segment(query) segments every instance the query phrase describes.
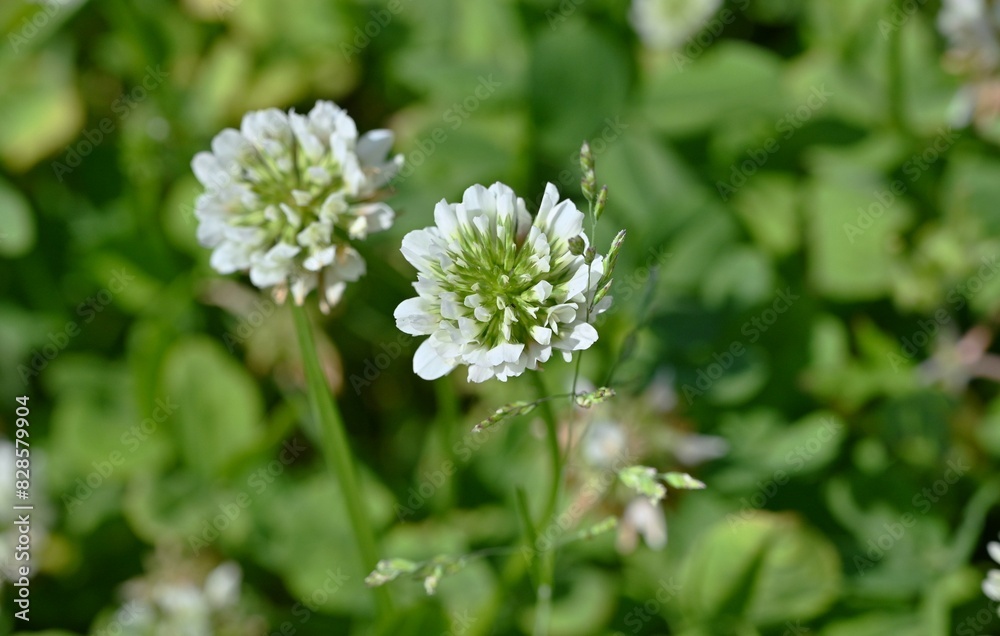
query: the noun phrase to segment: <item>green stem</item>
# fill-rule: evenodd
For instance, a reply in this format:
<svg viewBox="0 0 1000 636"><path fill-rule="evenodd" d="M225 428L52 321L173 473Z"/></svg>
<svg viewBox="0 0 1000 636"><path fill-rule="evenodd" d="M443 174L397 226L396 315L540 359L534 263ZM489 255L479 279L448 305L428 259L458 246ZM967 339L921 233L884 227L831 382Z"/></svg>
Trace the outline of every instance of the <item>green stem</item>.
<svg viewBox="0 0 1000 636"><path fill-rule="evenodd" d="M323 452L329 467L340 484L358 551L367 571L373 570L379 558L372 527L363 504L353 461L342 419L329 389L317 355L308 317L303 307L290 302L302 356L302 360L308 383L310 404L319 432ZM387 589L383 587L373 588L379 613L384 617L392 613L392 602Z"/></svg>
<svg viewBox="0 0 1000 636"><path fill-rule="evenodd" d="M888 112L890 121L897 131L904 132L908 131L905 113L905 92L903 84L903 65L901 28L896 28L889 36L887 51L888 93Z"/></svg>
<svg viewBox="0 0 1000 636"><path fill-rule="evenodd" d="M558 428L554 412L550 401L546 399L540 402L541 413L546 426L550 458L552 465L552 482L545 510L537 529L543 536L551 526L556 516L563 475L563 465L558 436ZM540 561L535 622L533 632L534 636L543 636L548 633L549 618L551 614L552 590L554 579L554 567L556 546L554 542L552 547L540 555ZM540 400L547 397L547 390L539 373L533 373L532 377Z"/></svg>

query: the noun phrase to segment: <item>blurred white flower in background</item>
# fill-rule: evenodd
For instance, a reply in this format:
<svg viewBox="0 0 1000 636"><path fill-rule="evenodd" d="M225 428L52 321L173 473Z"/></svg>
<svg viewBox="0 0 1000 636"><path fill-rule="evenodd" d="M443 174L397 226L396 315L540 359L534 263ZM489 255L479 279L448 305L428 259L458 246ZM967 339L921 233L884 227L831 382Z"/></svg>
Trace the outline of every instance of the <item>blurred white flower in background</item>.
<svg viewBox="0 0 1000 636"><path fill-rule="evenodd" d="M272 289L279 302L290 293L300 306L310 291L320 289L320 307L325 311L339 302L347 283L358 280L365 272L365 261L349 242L366 238L367 234L388 229L394 220L394 210L375 198L402 165L402 156L388 157L394 138L389 130L374 130L359 137L353 118L331 102L319 101L307 115L270 109L245 114L239 131L226 128L213 139L211 152L199 152L192 161L193 171L206 190L197 200L195 214L199 222L197 234L201 244L212 249L211 266L223 274L249 270L251 282L261 289Z"/></svg>
<svg viewBox="0 0 1000 636"><path fill-rule="evenodd" d="M982 589L985 595L994 601L1000 602L1000 570L995 569L991 569L982 583ZM987 544L987 549L990 556L996 563L1000 564L1000 542L992 541Z"/></svg>
<svg viewBox="0 0 1000 636"><path fill-rule="evenodd" d="M659 505L653 504L647 497L635 497L626 507L619 525L619 530L617 538L617 547L620 552L627 554L632 552L638 547L638 538L640 535L648 547L654 550L660 550L666 546L668 537L667 523L664 509Z"/></svg>
<svg viewBox="0 0 1000 636"><path fill-rule="evenodd" d="M102 627L110 634L113 627L126 636L216 636L221 634L229 636L250 636L263 633L266 625L260 617L253 616L243 607L241 596L242 571L236 562L225 562L212 568L201 561L183 559L176 552L161 548L157 553L147 573L143 577L127 581L123 588L124 603Z"/></svg>
<svg viewBox="0 0 1000 636"><path fill-rule="evenodd" d="M989 73L995 71L1000 63L1000 40L997 35L1000 24L1000 3L995 3L988 0L943 0L941 9L937 19L938 28L948 41L950 56L968 66L967 70Z"/></svg>
<svg viewBox="0 0 1000 636"><path fill-rule="evenodd" d="M950 118L953 126L962 127L973 123L980 133L994 141L1000 141L1000 129L997 125L1000 114L1000 3L996 0L943 0L937 20L938 28L949 44L945 57L945 66L954 73L964 77L966 82L953 99Z"/></svg>
<svg viewBox="0 0 1000 636"><path fill-rule="evenodd" d="M588 267L584 257L570 252L569 240L581 236L584 216L569 199L560 201L556 187L548 183L537 216L532 220L523 201L507 185L496 183L488 188L477 184L466 190L461 203L439 202L434 211L436 226L407 233L402 243L402 254L418 270L417 297L402 302L394 312L398 328L408 334L429 336L418 348L412 366L419 377L430 380L445 375L459 365L467 365L470 382L482 382L494 376L502 381L545 363L556 348L568 362L573 352L589 348L599 337L591 322L611 305L609 295L592 305L604 272L604 257L597 255Z"/></svg>
<svg viewBox="0 0 1000 636"><path fill-rule="evenodd" d="M610 468L614 462L627 453L628 449L628 436L623 427L616 423L609 421L600 421L593 424L587 431L583 440L582 453L584 460L590 465L601 468Z"/></svg>
<svg viewBox="0 0 1000 636"><path fill-rule="evenodd" d="M675 374L672 369L665 367L656 371L644 390L632 399L605 403L589 409L577 408L564 424L566 440L578 439L581 462L571 465L570 478L581 484L605 483L604 475L619 473L631 465L644 464L661 466L672 463L692 467L724 456L729 450L729 443L721 437L688 431L689 424L673 411L677 405ZM584 502L591 507L603 508L602 514L620 514L616 548L623 553L631 553L638 547L640 538L654 551L665 547L668 537L666 510L661 503L652 503L647 496L634 497L634 491L625 489L626 497L595 498ZM578 386L591 387L590 381L585 377L579 379Z"/></svg>
<svg viewBox="0 0 1000 636"><path fill-rule="evenodd" d="M679 49L703 28L707 22L722 6L722 0L633 0L629 14L631 24L646 46L656 49Z"/></svg>

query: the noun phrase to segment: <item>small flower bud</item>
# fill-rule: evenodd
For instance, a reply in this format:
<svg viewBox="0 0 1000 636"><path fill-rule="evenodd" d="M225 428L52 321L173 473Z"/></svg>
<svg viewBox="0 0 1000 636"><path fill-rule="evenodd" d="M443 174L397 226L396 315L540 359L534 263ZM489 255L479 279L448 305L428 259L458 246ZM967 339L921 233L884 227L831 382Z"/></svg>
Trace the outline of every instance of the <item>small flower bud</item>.
<svg viewBox="0 0 1000 636"><path fill-rule="evenodd" d="M682 489L704 489L706 484L692 477L688 473L672 472L668 472L661 476L666 483L673 488Z"/></svg>
<svg viewBox="0 0 1000 636"><path fill-rule="evenodd" d="M592 392L577 394L575 400L576 404L584 408L588 408L606 401L616 395L614 389L607 387L602 387Z"/></svg>
<svg viewBox="0 0 1000 636"><path fill-rule="evenodd" d="M585 249L585 242L581 236L576 236L568 239L568 245L570 253L577 256L582 255Z"/></svg>
<svg viewBox="0 0 1000 636"><path fill-rule="evenodd" d="M626 234L626 230L620 230L613 239L612 244L604 261L604 266L603 273L598 285L603 286L611 279L617 262L619 253L623 245Z"/></svg>
<svg viewBox="0 0 1000 636"><path fill-rule="evenodd" d="M581 186L584 196L588 202L593 203L596 195L596 180L595 165L594 158L589 143L584 140L580 153L580 164L582 173Z"/></svg>
<svg viewBox="0 0 1000 636"><path fill-rule="evenodd" d="M609 292L611 288L613 283L613 279L608 279L599 290L595 293L592 304L596 305L601 302L604 298Z"/></svg>
<svg viewBox="0 0 1000 636"><path fill-rule="evenodd" d="M584 258L586 263L592 263L595 258L596 254L596 250L592 245L586 248L584 254Z"/></svg>
<svg viewBox="0 0 1000 636"><path fill-rule="evenodd" d="M588 141L585 140L581 146L580 157L580 163L581 169L584 175L594 171L595 165L594 158Z"/></svg>
<svg viewBox="0 0 1000 636"><path fill-rule="evenodd" d="M603 213L607 203L608 197L608 190L606 185L601 187L601 189L594 207L595 218L599 220Z"/></svg>
<svg viewBox="0 0 1000 636"><path fill-rule="evenodd" d="M657 505L660 501L666 497L667 492L665 487L657 481L658 474L654 468L638 465L627 467L618 472L618 477L624 485L647 497L653 505Z"/></svg>

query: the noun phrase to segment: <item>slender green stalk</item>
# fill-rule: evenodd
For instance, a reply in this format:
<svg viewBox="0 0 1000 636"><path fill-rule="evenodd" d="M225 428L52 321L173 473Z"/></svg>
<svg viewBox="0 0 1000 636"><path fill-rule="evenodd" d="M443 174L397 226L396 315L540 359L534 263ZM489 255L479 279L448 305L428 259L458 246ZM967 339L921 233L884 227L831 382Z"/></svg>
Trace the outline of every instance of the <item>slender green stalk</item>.
<svg viewBox="0 0 1000 636"><path fill-rule="evenodd" d="M340 484L358 551L367 570L373 570L379 558L372 527L362 500L358 485L357 474L340 414L330 392L317 355L308 317L304 309L290 302L308 385L309 400L319 431L322 449L328 465ZM383 618L392 613L392 601L387 589L382 586L373 589L379 612Z"/></svg>
<svg viewBox="0 0 1000 636"><path fill-rule="evenodd" d="M537 529L543 536L554 522L557 510L563 475L563 465L558 436L558 428L554 412L550 400L542 400L540 406L543 419L546 425L549 450L552 466L552 482L545 510ZM556 545L553 543L552 547L541 554L540 560L535 621L533 632L534 636L543 636L548 633L548 626L551 610ZM532 373L539 399L547 397L547 390L539 373ZM539 547L536 540L535 549Z"/></svg>
<svg viewBox="0 0 1000 636"><path fill-rule="evenodd" d="M888 79L887 86L888 92L887 96L889 120L896 129L901 132L908 132L905 108L905 88L903 84L903 62L901 28L897 28L890 34L887 49L887 67Z"/></svg>

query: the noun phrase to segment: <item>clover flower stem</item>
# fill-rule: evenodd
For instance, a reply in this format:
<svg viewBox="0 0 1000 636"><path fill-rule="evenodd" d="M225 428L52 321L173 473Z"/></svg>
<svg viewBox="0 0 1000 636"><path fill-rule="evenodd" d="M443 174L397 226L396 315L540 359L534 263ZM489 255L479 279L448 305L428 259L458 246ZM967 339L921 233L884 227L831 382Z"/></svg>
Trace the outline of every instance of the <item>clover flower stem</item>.
<svg viewBox="0 0 1000 636"><path fill-rule="evenodd" d="M539 397L542 416L546 426L547 438L552 466L552 482L544 513L538 526L540 533L545 534L555 521L563 476L563 463L560 448L556 418L543 380L538 372L532 376ZM533 633L536 636L547 634L549 617L551 610L556 545L554 541L552 547L541 555L540 575L538 583L536 617Z"/></svg>
<svg viewBox="0 0 1000 636"><path fill-rule="evenodd" d="M303 307L290 302L308 385L309 400L314 417L319 428L322 449L329 467L340 484L358 551L366 571L375 569L379 556L371 524L362 501L357 479L357 473L349 447L342 419L328 387L317 355L308 317ZM392 614L392 600L386 587L374 587L373 591L380 616L384 618Z"/></svg>

